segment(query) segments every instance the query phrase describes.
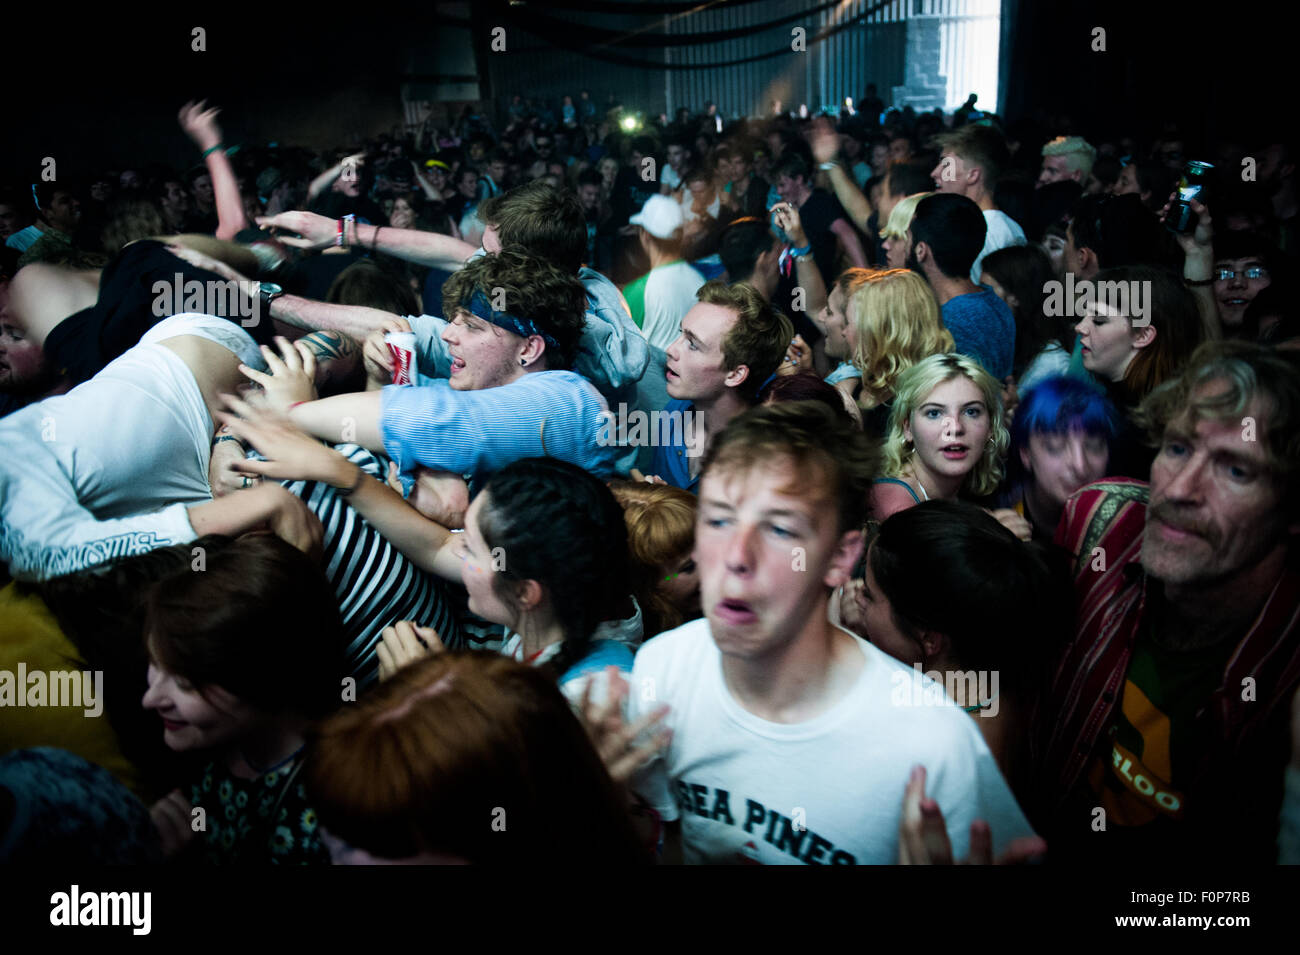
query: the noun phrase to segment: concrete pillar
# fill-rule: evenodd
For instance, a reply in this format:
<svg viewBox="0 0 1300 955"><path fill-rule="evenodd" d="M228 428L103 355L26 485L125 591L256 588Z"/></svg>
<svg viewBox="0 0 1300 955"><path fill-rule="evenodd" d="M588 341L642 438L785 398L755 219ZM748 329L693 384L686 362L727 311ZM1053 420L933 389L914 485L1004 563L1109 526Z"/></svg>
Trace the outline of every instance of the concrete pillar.
<svg viewBox="0 0 1300 955"><path fill-rule="evenodd" d="M947 107L947 77L941 73L940 44L940 29L942 18L935 16L910 16L906 22L906 31L903 85L893 87L893 104L900 108L910 105L918 112Z"/></svg>

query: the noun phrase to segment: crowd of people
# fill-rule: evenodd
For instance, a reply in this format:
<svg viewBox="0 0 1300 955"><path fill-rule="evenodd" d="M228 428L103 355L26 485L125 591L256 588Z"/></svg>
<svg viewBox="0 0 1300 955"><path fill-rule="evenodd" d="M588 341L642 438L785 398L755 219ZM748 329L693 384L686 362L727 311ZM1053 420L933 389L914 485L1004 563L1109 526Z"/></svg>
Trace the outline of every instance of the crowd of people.
<svg viewBox="0 0 1300 955"><path fill-rule="evenodd" d="M216 108L189 102L177 117L196 154L187 171L150 164L0 190L0 562L0 858L186 864L526 863L559 851L571 861L806 864L1179 860L1300 861L1300 335L1289 266L1298 244L1295 152L1286 141L1196 142L1175 128L1078 130L1067 116L1011 122L965 107L952 114L872 107L830 116L723 120L713 105L636 129L583 92L550 107L512 96L496 126L477 113L326 152L225 142ZM1190 159L1215 166L1204 193L1175 191Z"/></svg>

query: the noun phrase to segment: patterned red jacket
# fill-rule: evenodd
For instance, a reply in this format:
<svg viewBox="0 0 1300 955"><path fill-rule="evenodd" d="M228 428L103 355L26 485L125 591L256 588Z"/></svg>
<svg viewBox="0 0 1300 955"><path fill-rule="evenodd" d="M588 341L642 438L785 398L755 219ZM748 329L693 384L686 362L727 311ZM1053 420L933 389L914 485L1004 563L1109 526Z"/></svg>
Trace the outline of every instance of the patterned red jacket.
<svg viewBox="0 0 1300 955"><path fill-rule="evenodd" d="M1069 500L1057 531L1056 544L1071 554L1076 602L1075 633L1063 650L1037 719L1034 743L1041 791L1035 801L1040 812L1057 813L1087 785L1086 772L1093 759L1109 747L1131 657L1150 599L1163 599L1159 586L1149 579L1139 564L1149 486L1134 480L1114 479L1088 486ZM1250 830L1254 850L1269 855L1273 847L1259 844L1259 832L1276 825L1285 761L1290 700L1300 682L1300 570L1292 559L1246 634L1229 658L1220 684L1197 714L1198 728L1208 743L1184 790L1189 796L1187 822L1199 829L1206 825L1229 840ZM1224 818L1225 811L1237 818L1244 798L1256 819ZM1247 677L1254 681L1253 700L1243 690Z"/></svg>

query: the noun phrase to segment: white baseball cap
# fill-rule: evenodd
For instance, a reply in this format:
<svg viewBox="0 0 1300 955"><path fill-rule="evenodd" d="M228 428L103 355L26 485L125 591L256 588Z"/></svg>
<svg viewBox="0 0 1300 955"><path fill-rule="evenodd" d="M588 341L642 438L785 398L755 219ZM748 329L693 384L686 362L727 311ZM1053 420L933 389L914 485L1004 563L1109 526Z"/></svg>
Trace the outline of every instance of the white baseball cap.
<svg viewBox="0 0 1300 955"><path fill-rule="evenodd" d="M680 204L672 198L662 195L653 195L646 202L640 212L630 217L629 223L643 228L654 237L661 239L669 239L684 226L684 215Z"/></svg>

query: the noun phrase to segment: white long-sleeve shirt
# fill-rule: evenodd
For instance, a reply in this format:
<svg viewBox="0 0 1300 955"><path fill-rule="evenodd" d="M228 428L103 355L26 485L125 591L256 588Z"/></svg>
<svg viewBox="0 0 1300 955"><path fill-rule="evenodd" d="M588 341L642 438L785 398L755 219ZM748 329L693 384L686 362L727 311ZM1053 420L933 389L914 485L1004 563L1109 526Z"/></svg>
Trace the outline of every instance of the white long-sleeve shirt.
<svg viewBox="0 0 1300 955"><path fill-rule="evenodd" d="M41 580L77 571L116 558L191 540L196 536L187 516L188 507L211 499L208 472L213 425L197 382L183 359L157 342L176 336L196 334L225 345L234 343L246 364L257 351L251 337L230 322L205 316L181 315L156 325L146 339L67 394L46 399L0 419L0 556L17 580Z"/></svg>

